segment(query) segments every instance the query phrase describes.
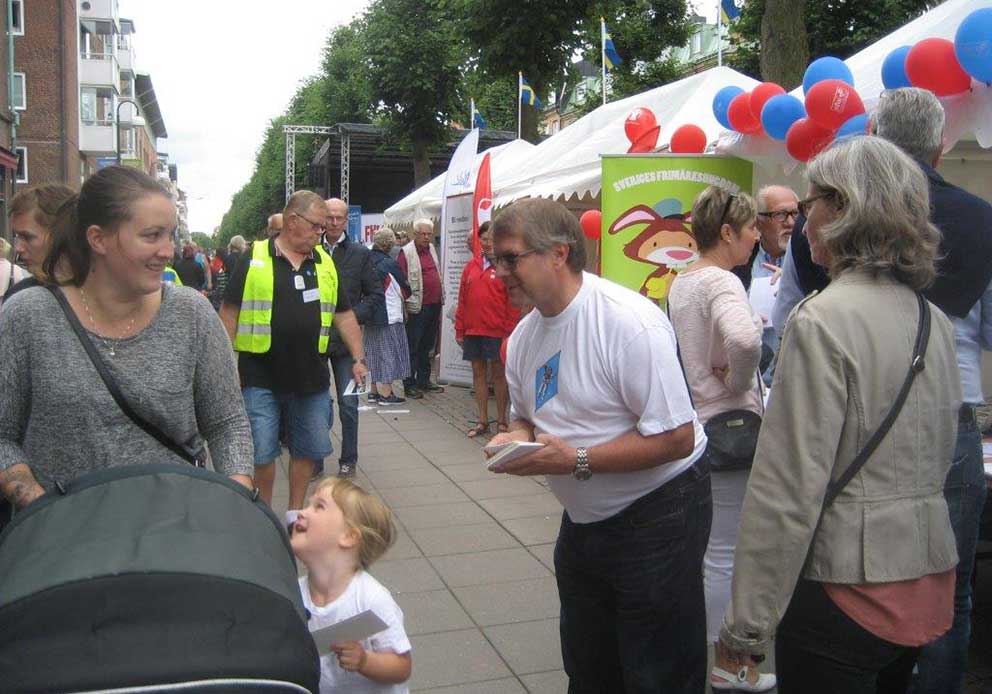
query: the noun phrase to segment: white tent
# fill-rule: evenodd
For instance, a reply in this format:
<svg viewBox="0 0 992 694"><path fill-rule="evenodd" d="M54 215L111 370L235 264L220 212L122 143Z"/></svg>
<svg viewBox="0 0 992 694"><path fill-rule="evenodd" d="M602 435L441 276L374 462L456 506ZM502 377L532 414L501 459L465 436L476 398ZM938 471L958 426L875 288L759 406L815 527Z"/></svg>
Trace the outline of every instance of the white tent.
<svg viewBox="0 0 992 694"><path fill-rule="evenodd" d="M673 83L599 107L573 124L536 146L528 156L516 161L516 175L510 180L503 179L493 185L498 204L504 204L521 197L547 197L565 199L572 197L598 196L601 183L601 154L623 154L631 147L624 131L624 121L629 112L638 107L646 107L653 111L661 128L657 146L666 146L675 130L681 125L694 124L702 128L713 143L722 131L712 112L712 100L718 90L729 85L736 85L746 90L752 89L758 82L728 67L717 67Z"/></svg>
<svg viewBox="0 0 992 694"><path fill-rule="evenodd" d="M411 225L415 219L423 217L439 219L446 172L437 176L384 211L385 226L398 226ZM507 180L516 169L516 163L534 149L534 145L521 139L517 140L485 150L491 154L491 175L494 188L502 180ZM481 162L485 152L480 152L476 157L476 171Z"/></svg>

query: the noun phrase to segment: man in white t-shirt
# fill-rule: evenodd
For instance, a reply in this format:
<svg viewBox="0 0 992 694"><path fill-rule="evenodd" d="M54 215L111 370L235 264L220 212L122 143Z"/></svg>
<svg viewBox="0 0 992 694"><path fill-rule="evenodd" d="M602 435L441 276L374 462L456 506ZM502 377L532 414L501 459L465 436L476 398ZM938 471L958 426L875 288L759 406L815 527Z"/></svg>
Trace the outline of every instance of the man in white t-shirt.
<svg viewBox="0 0 992 694"><path fill-rule="evenodd" d="M519 475L546 475L551 489L565 508L555 552L555 567L561 603L561 642L570 693L703 692L706 679L706 643L702 564L712 516L706 437L693 409L677 357L675 338L671 325L658 306L634 292L582 271L586 262L583 235L577 219L563 206L543 199L527 199L508 207L494 220L495 265L513 303L531 302L536 308L521 321L509 340L506 370L512 403L510 432L492 441L536 440L546 447L505 464L498 472Z"/></svg>

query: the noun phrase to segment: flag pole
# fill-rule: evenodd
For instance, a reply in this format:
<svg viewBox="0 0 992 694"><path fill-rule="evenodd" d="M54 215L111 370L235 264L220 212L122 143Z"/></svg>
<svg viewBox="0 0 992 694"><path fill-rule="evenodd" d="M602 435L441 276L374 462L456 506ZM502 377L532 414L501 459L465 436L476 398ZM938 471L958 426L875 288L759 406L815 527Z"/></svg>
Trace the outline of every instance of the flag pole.
<svg viewBox="0 0 992 694"><path fill-rule="evenodd" d="M722 66L722 2L719 0L717 2L717 32L718 54L718 66Z"/></svg>
<svg viewBox="0 0 992 694"><path fill-rule="evenodd" d="M518 124L517 139L521 139L522 127L522 71L518 71Z"/></svg>
<svg viewBox="0 0 992 694"><path fill-rule="evenodd" d="M476 113L474 97L470 97L470 130L475 128L475 113Z"/></svg>
<svg viewBox="0 0 992 694"><path fill-rule="evenodd" d="M605 38L605 19L601 16L601 62L602 84L602 101L605 106L607 102L606 85L607 70L606 69Z"/></svg>

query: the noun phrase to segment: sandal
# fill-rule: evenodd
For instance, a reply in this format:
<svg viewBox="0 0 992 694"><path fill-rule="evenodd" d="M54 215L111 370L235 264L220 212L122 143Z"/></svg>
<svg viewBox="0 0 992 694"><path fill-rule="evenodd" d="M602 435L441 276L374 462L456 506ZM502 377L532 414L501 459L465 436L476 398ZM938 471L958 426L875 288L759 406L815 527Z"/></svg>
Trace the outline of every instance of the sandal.
<svg viewBox="0 0 992 694"><path fill-rule="evenodd" d="M710 683L712 689L716 691L723 691L732 690L738 692L768 692L776 686L778 680L774 674L760 673L756 682L752 683L748 681L747 676L749 672L749 666L744 666L735 674L714 666L711 672ZM721 681L713 680L714 676Z"/></svg>
<svg viewBox="0 0 992 694"><path fill-rule="evenodd" d="M474 426L466 433L469 438L474 438L480 435L490 433L489 424L487 423L485 424L479 423Z"/></svg>

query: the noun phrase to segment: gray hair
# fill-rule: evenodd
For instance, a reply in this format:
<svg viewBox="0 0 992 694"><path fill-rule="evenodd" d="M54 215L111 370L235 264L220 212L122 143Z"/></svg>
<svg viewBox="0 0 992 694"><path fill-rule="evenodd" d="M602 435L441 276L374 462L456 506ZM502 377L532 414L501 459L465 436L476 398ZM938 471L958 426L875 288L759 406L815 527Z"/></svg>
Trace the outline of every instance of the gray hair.
<svg viewBox="0 0 992 694"><path fill-rule="evenodd" d="M531 198L517 201L500 212L492 223L493 239L517 233L522 237L528 248L540 252L546 252L558 245L568 245L567 265L573 273L582 273L586 264L586 253L583 233L579 221L574 214L561 204L550 200L539 198Z"/></svg>
<svg viewBox="0 0 992 694"><path fill-rule="evenodd" d="M236 252L243 253L247 247L247 243L244 237L240 235L235 235L229 240L228 249Z"/></svg>
<svg viewBox="0 0 992 694"><path fill-rule="evenodd" d="M412 227L414 231L423 226L429 227L433 232L434 226L434 222L429 218L419 218L414 221Z"/></svg>
<svg viewBox="0 0 992 694"><path fill-rule="evenodd" d="M941 103L932 92L917 88L900 88L883 93L874 116L875 134L898 146L915 159L929 165L933 163L942 150L942 137L945 120L945 114Z"/></svg>
<svg viewBox="0 0 992 694"><path fill-rule="evenodd" d="M808 175L812 188L821 193L834 193L840 210L836 219L819 231L831 257L829 272L833 278L848 269L866 268L876 272L891 272L896 279L916 290L926 289L936 277L935 263L940 235L939 230L929 221L930 209L928 181L920 166L898 147L878 137L861 136L845 139L818 156L809 164Z"/></svg>
<svg viewBox="0 0 992 694"><path fill-rule="evenodd" d="M691 214L691 230L700 251L708 251L719 244L723 224L729 224L738 237L745 226L755 221L757 214L757 208L754 200L745 192L734 194L719 186L709 186L701 192L694 202ZM726 208L726 213L721 220L720 216ZM727 203L730 198L733 202Z"/></svg>
<svg viewBox="0 0 992 694"><path fill-rule="evenodd" d="M376 231L373 237L373 248L385 252L391 249L396 244L396 236L392 229L384 227Z"/></svg>
<svg viewBox="0 0 992 694"><path fill-rule="evenodd" d="M798 195L790 188L786 186L775 184L772 184L761 187L755 197L755 201L757 206L757 212L768 212L769 205L767 199L769 193L779 190L789 192L798 202Z"/></svg>

